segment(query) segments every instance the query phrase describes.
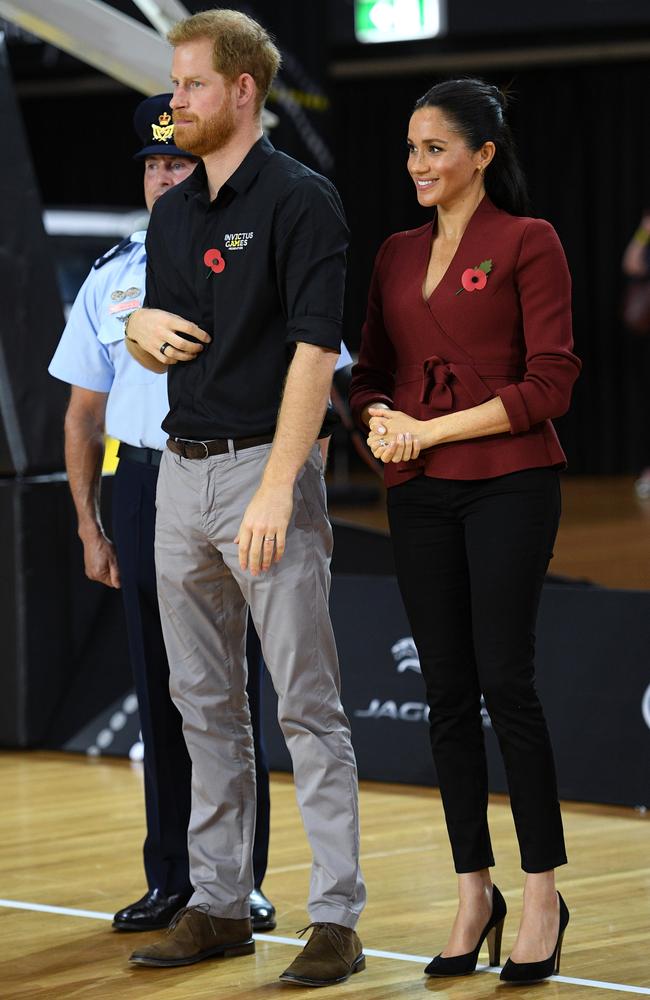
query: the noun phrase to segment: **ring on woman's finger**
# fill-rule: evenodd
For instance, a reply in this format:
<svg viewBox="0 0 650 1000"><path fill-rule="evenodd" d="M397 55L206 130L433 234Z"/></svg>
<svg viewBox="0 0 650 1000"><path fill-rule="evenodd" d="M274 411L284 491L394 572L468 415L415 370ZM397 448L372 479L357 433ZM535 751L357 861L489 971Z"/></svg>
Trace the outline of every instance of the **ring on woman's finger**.
<svg viewBox="0 0 650 1000"><path fill-rule="evenodd" d="M388 443L385 439L380 439L377 443L379 447L387 447Z"/></svg>

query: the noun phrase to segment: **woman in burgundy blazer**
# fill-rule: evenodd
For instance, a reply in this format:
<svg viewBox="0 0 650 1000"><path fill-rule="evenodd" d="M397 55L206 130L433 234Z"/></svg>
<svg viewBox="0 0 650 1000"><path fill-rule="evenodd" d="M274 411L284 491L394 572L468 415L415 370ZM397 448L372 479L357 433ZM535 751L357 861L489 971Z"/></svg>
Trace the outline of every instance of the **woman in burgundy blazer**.
<svg viewBox="0 0 650 1000"><path fill-rule="evenodd" d="M458 975L474 971L482 943L487 937L491 964L498 964L505 903L489 874L494 862L487 823L487 771L481 720L482 696L504 756L525 881L523 916L511 956L501 978L526 982L550 976L557 967L568 910L555 888L554 869L566 861L552 750L534 682L534 629L541 587L556 535L560 505L558 471L566 460L550 419L566 412L580 363L572 352L570 278L559 238L546 221L525 217L525 185L504 117L505 101L497 89L476 79L439 83L417 102L409 127L409 168L421 204L434 210L433 223L390 237L378 251L359 360L352 377L351 404L357 420L369 429L369 445L385 465L389 515L399 583L418 649L429 702L431 743L459 885L459 908L447 945L425 970L432 975Z"/></svg>

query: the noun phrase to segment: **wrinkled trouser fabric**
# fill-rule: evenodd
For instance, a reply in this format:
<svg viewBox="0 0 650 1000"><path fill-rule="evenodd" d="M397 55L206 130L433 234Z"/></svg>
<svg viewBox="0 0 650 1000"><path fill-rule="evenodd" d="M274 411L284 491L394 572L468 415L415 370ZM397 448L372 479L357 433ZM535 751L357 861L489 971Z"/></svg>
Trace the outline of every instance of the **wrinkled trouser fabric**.
<svg viewBox="0 0 650 1000"><path fill-rule="evenodd" d="M255 771L246 683L244 644L248 606L261 641L263 655L278 696L278 718L292 758L297 799L314 857L308 906L311 919L354 927L366 897L359 867L359 836L356 765L347 721L340 702L337 654L328 611L332 535L327 515L320 452L315 445L294 486L294 506L283 559L257 578L241 570L234 540L247 506L259 484L271 445L263 445L237 452L232 444L229 454L189 461L166 450L161 465L157 496L156 560L162 621L171 674L171 694L183 718L183 731L193 765L191 818L189 828L190 876L195 891L189 905L206 904L214 915L238 920L248 915L247 897L252 887L251 853L255 822Z"/></svg>

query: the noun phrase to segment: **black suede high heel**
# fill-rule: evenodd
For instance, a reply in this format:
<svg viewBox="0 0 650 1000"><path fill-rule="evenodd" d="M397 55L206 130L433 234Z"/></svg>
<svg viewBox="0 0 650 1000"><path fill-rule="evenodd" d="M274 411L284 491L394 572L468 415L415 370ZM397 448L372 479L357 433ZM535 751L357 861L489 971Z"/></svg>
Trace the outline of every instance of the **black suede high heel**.
<svg viewBox="0 0 650 1000"><path fill-rule="evenodd" d="M559 973L561 952L564 933L570 917L569 911L562 897L558 891L560 915L558 936L555 948L549 958L538 962L524 963L515 963L509 957L500 974L500 979L505 982L514 983L532 983L537 982Z"/></svg>
<svg viewBox="0 0 650 1000"><path fill-rule="evenodd" d="M492 913L480 936L477 946L473 951L459 956L448 957L436 956L425 969L426 975L441 977L466 975L475 971L481 946L487 937L489 957L489 966L499 965L503 926L507 910L506 903L497 887L493 884L492 905Z"/></svg>

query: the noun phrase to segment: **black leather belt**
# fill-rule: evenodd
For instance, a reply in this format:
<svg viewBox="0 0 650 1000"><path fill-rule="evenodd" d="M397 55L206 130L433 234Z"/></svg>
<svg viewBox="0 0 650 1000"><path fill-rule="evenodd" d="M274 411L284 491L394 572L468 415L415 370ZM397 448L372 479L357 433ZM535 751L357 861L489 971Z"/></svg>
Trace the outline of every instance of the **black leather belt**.
<svg viewBox="0 0 650 1000"><path fill-rule="evenodd" d="M273 441L274 434L238 439L216 439L205 441L194 441L177 438L168 438L167 447L173 452L187 459L204 459L210 456L226 454L230 451L229 446L231 442L236 451L267 444Z"/></svg>
<svg viewBox="0 0 650 1000"><path fill-rule="evenodd" d="M147 465L155 466L159 466L162 458L162 451L160 450L141 447L137 447L121 442L118 448L118 457Z"/></svg>

